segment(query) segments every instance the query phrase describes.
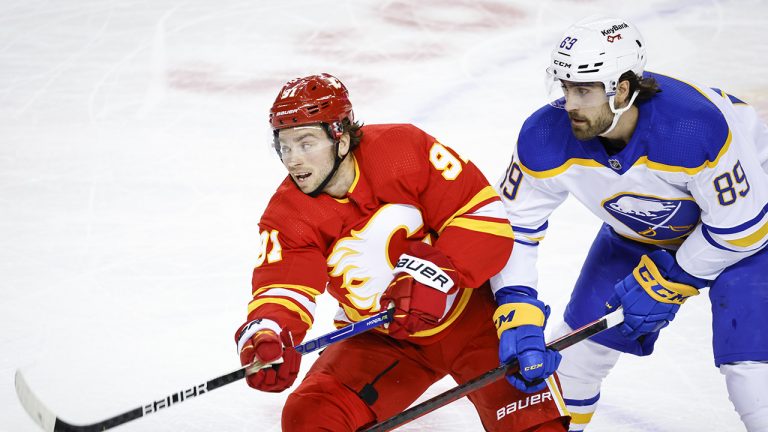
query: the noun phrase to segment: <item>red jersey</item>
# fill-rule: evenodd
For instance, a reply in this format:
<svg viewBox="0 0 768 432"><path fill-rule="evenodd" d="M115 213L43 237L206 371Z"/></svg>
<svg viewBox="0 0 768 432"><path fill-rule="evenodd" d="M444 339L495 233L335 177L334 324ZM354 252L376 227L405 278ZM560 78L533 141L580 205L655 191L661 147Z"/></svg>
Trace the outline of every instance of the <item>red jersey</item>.
<svg viewBox="0 0 768 432"><path fill-rule="evenodd" d="M499 197L476 166L413 125L364 125L361 143L351 152L355 166L355 178L345 197L339 200L323 193L314 198L302 192L288 176L272 197L260 221L261 246L253 276L253 299L248 306L248 320L266 317L291 330L297 344L314 321L315 297L327 290L338 302L341 308L336 317L337 324L359 321L380 311L379 299L393 278L392 271L399 255L407 251L409 242L424 241L435 245L450 259L458 273L460 289L448 300L448 310L442 323L435 328L416 333L409 338L413 343L426 344L438 339L463 311L473 288L477 288L502 269L511 253L513 235Z"/></svg>

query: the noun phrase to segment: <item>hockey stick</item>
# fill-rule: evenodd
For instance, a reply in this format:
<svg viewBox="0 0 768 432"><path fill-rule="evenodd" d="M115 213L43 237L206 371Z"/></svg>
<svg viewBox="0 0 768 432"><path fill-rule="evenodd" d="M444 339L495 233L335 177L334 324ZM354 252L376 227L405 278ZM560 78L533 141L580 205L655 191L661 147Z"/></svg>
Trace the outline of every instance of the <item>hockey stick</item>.
<svg viewBox="0 0 768 432"><path fill-rule="evenodd" d="M517 360L514 360L510 363L504 364L481 375L425 401L368 428L363 432L384 432L393 430L461 398L476 390L500 379L506 375L517 372L518 368ZM559 351L584 340L607 329L615 326L623 322L623 312L621 308L549 343L547 347Z"/></svg>
<svg viewBox="0 0 768 432"><path fill-rule="evenodd" d="M177 404L195 396L199 396L215 389L239 380L270 365L255 362L249 365L229 373L179 391L102 421L85 425L73 425L62 420L46 407L42 403L30 389L19 369L15 374L15 384L17 396L22 405L33 420L47 432L91 432L107 430ZM303 355L316 351L334 343L367 331L373 328L389 322L392 316L392 311L388 310L358 322L353 323L341 328L299 345L294 348Z"/></svg>

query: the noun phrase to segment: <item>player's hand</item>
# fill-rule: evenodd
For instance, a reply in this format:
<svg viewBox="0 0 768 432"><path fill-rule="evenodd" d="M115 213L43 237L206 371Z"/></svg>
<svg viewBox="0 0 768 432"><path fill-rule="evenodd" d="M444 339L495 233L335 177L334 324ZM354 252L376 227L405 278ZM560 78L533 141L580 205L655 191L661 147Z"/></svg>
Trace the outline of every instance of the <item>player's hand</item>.
<svg viewBox="0 0 768 432"><path fill-rule="evenodd" d="M382 309L388 309L391 303L395 308L392 321L388 327L389 336L403 340L413 333L435 327L441 322L446 312L447 298L458 290L458 275L448 258L438 249L428 244L419 242L412 245L408 254L401 255L393 271L395 276L382 297L380 303Z"/></svg>
<svg viewBox="0 0 768 432"><path fill-rule="evenodd" d="M615 293L606 303L606 310L611 311L622 305L624 312L624 323L619 326L620 333L629 338L635 339L652 332L658 331L668 325L686 299L699 293L698 290L706 286L707 281L688 274L677 264L674 257L665 250L661 249L642 256L638 265L631 274L615 285Z"/></svg>
<svg viewBox="0 0 768 432"><path fill-rule="evenodd" d="M519 365L519 372L505 377L517 389L527 393L533 393L542 390L546 385L545 379L554 373L561 361L561 354L554 350L546 348L543 331L551 309L536 298L536 293L531 287L505 287L497 291L495 295L499 305L494 315L494 320L500 340L499 353L499 358L502 363L508 363L517 358Z"/></svg>
<svg viewBox="0 0 768 432"><path fill-rule="evenodd" d="M269 392L280 392L290 387L296 379L300 368L301 356L293 347L293 342L290 332L286 329L281 330L274 321L262 319L248 322L239 329L236 334L241 365L245 366L257 362L264 364L268 366L246 377L249 386L256 389Z"/></svg>

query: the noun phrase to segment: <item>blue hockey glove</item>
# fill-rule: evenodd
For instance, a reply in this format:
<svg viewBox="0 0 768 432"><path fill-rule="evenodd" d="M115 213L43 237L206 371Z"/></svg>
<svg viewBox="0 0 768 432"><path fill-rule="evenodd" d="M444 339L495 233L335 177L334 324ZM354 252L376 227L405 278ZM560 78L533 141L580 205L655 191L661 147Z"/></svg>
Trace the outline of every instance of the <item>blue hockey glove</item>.
<svg viewBox="0 0 768 432"><path fill-rule="evenodd" d="M514 286L516 287L505 287L497 291L495 295L499 305L494 315L494 320L500 340L499 355L501 363L508 363L517 357L519 364L519 372L505 377L517 389L527 393L534 393L543 389L546 385L545 379L554 373L561 360L561 354L557 351L546 348L543 331L551 309L536 298L536 291L528 287Z"/></svg>
<svg viewBox="0 0 768 432"><path fill-rule="evenodd" d="M605 303L608 311L614 310L620 305L624 310L624 323L619 326L621 333L628 338L636 339L646 334L657 331L667 326L687 298L699 294L698 290L706 286L707 281L688 274L677 264L674 257L665 250L661 249L642 256L638 265L631 274L615 285L615 294Z"/></svg>

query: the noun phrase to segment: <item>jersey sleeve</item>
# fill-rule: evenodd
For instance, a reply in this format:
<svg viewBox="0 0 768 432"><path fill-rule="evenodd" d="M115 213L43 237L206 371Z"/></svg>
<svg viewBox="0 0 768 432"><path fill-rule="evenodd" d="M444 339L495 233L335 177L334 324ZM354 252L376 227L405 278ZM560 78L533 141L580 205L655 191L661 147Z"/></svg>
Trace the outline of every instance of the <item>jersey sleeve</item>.
<svg viewBox="0 0 768 432"><path fill-rule="evenodd" d="M513 157L505 174L496 185L502 200L506 215L511 223L515 237L515 247L502 270L491 279L491 286L494 292L506 286L522 286L537 289L538 278L537 265L539 242L545 237L550 214L568 197L568 192L557 186L552 178L543 178Z"/></svg>
<svg viewBox="0 0 768 432"><path fill-rule="evenodd" d="M267 318L278 323L281 328L289 328L296 343L301 342L314 321L315 298L324 291L327 283L326 261L320 248L313 239L313 231L310 226L295 218L283 218L269 214L269 208L260 222L260 245L252 280L252 299L248 306L248 320ZM285 220L291 220L293 225L285 225Z"/></svg>
<svg viewBox="0 0 768 432"><path fill-rule="evenodd" d="M425 221L439 235L435 246L448 256L460 276L460 283L463 287L478 288L502 268L513 245L513 234L504 212L499 196L480 171L473 163L462 158L452 149L442 144L427 134L421 133L422 146L423 174L414 180L424 212Z"/></svg>
<svg viewBox="0 0 768 432"><path fill-rule="evenodd" d="M713 161L705 163L701 170L693 175L687 187L701 209L701 222L696 229L682 244L677 254L677 261L686 271L695 276L707 279L714 279L726 268L764 248L768 242L768 176L764 169L766 155L760 153L759 149L768 145L768 128L759 119L753 109L743 104L724 111L727 129L721 151Z"/></svg>

